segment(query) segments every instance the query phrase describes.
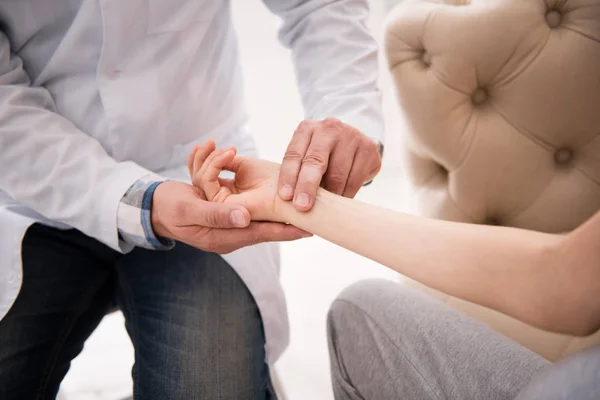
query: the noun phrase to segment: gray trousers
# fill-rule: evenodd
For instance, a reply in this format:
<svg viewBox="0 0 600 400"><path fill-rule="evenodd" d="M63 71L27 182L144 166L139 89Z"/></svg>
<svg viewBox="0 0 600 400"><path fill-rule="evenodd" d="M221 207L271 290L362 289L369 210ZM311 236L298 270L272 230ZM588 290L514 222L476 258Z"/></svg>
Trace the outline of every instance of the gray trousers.
<svg viewBox="0 0 600 400"><path fill-rule="evenodd" d="M333 385L336 399L359 400L412 399L485 400L517 399L522 400L545 399L571 399L575 400L600 399L600 350L593 349L553 366L543 358L496 332L486 325L467 316L420 292L389 281L369 280L355 284L344 291L333 303L328 318L328 329Z"/></svg>

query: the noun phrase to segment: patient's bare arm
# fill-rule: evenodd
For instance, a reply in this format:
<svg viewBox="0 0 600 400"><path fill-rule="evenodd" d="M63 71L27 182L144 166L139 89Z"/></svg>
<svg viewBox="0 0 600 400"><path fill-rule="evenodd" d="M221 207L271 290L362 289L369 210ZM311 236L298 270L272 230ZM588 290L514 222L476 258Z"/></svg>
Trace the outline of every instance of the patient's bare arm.
<svg viewBox="0 0 600 400"><path fill-rule="evenodd" d="M381 208L319 190L314 208L308 213L299 212L288 203L280 201L276 193L278 170L275 164L260 160L239 158L231 154L228 159L221 156L198 161L210 173L191 170L195 184L201 187L212 185L212 192L219 193L215 185L215 171L225 168L236 171L236 181L223 182L232 194L210 197L218 201L235 201L244 205L253 215L289 223L378 262L426 285L451 295L495 309L544 329L573 334L589 334L600 327L600 212L580 228L567 235L554 235L512 228L456 223L418 217Z"/></svg>
<svg viewBox="0 0 600 400"><path fill-rule="evenodd" d="M492 308L547 330L582 335L592 333L600 327L600 212L579 229L567 236L552 235L511 228L457 223L423 218L392 211L336 196L320 190L314 210L307 215L298 213L284 204L279 211L283 220L378 262L426 285L451 295Z"/></svg>

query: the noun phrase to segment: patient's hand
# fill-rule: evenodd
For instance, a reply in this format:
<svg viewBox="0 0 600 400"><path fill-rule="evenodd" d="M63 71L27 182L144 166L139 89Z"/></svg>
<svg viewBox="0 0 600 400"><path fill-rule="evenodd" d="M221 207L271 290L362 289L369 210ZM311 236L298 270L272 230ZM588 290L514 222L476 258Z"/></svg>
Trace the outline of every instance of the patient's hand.
<svg viewBox="0 0 600 400"><path fill-rule="evenodd" d="M277 194L278 190L279 164L259 159L237 156L234 147L216 150L214 141L209 141L204 146L195 148L188 160L188 166L193 184L205 193L207 200L218 202L234 202L243 206L249 211L253 220L283 222L277 211L279 204L283 202ZM225 179L218 177L222 170L230 171L235 173L235 179Z"/></svg>

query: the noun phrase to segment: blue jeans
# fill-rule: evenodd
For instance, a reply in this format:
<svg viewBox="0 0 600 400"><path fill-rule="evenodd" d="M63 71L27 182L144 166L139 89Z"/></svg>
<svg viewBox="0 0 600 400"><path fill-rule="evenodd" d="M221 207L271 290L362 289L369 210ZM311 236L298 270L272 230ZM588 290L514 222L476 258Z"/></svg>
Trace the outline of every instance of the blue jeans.
<svg viewBox="0 0 600 400"><path fill-rule="evenodd" d="M119 307L125 316L126 327L135 349L135 364L133 370L134 398L139 400L244 399L273 399L268 367L265 362L264 333L258 309L249 291L231 267L220 256L193 248L180 243L171 251L161 252L137 249L126 255L122 255L75 230L61 231L34 224L28 231L23 242L23 286L14 306L0 323L0 400L39 400L54 399L71 362L81 351L85 341L107 313Z"/></svg>

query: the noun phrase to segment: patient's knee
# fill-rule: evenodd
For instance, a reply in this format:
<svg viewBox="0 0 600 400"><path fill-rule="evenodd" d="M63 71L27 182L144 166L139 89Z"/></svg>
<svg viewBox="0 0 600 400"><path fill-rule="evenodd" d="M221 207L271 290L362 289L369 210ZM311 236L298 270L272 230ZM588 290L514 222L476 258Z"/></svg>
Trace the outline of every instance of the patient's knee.
<svg viewBox="0 0 600 400"><path fill-rule="evenodd" d="M344 313L347 308L352 307L356 307L369 314L379 314L382 310L391 309L396 313L410 311L418 305L418 303L426 298L424 294L416 290L393 281L380 279L369 279L357 282L349 286L340 293L334 302L331 308L331 312L336 313Z"/></svg>
<svg viewBox="0 0 600 400"><path fill-rule="evenodd" d="M380 330L398 333L402 331L407 336L414 332L424 329L429 323L433 323L436 317L446 306L420 291L389 280L369 279L352 284L341 292L330 307L328 318L328 327L331 333L332 329L352 331L358 334L365 334L375 326Z"/></svg>

